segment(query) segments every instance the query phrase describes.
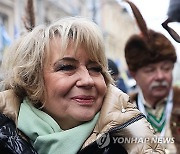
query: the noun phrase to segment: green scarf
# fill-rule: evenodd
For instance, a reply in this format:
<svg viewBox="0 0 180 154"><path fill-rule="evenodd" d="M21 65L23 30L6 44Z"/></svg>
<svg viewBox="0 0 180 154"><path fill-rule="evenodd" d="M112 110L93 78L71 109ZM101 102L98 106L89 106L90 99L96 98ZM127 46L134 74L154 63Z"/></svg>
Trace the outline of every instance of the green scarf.
<svg viewBox="0 0 180 154"><path fill-rule="evenodd" d="M21 105L18 120L18 128L29 137L34 148L37 150L38 154L58 154L62 153L69 154L74 154L78 152L84 142L89 136L92 132L99 116L99 112L94 118L94 119L81 125L65 131L61 129L54 119L44 112L34 107L26 100L25 99Z"/></svg>

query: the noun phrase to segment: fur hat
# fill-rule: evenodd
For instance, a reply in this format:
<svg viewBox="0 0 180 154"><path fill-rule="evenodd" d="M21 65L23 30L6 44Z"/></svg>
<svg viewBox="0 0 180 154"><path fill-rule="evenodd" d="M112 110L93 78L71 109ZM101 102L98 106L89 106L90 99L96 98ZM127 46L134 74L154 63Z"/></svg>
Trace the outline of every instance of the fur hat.
<svg viewBox="0 0 180 154"><path fill-rule="evenodd" d="M131 36L126 43L125 48L125 58L130 71L136 71L140 68L149 64L162 61L163 60L170 60L174 63L175 63L177 58L174 46L172 44L162 33L156 32L152 30L147 28L146 24L141 14L135 5L131 2L127 1L130 5L131 7L141 32L141 34L136 34Z"/></svg>

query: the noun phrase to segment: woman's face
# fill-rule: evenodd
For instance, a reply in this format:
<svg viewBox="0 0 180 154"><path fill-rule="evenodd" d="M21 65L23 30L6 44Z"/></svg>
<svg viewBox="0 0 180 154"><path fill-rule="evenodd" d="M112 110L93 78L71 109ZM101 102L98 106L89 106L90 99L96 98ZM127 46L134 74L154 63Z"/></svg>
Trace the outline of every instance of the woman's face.
<svg viewBox="0 0 180 154"><path fill-rule="evenodd" d="M102 105L103 100L107 87L103 76L101 72L101 67L95 62L89 59L85 49L83 46L80 46L75 55L73 49L73 45L70 45L67 49L64 56L59 59L60 45L57 40L52 40L50 46L50 58L47 63L43 70L44 75L45 89L45 105L43 109L48 114L55 119L62 129L68 129L76 126L86 121L91 120L100 109Z"/></svg>

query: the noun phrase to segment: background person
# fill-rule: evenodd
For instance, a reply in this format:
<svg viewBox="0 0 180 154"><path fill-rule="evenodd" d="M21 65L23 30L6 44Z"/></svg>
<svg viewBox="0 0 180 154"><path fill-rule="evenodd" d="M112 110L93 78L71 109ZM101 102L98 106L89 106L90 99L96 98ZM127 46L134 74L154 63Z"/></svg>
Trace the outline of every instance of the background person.
<svg viewBox="0 0 180 154"><path fill-rule="evenodd" d="M122 78L120 73L116 64L113 60L109 59L108 60L108 67L110 71L110 73L115 82L116 86L121 90L126 93L128 92L128 90L123 78Z"/></svg>
<svg viewBox="0 0 180 154"><path fill-rule="evenodd" d="M50 154L69 153L67 154L108 153L147 153L147 151L159 153L165 153L159 143L145 142L141 143L123 144L114 143L112 137L133 137L154 138L153 131L141 112L137 110L135 105L129 102L129 97L117 88L112 85L112 79L108 71L108 65L104 50L103 36L96 24L91 21L84 18L76 17L69 17L60 20L48 26L38 26L33 29L19 38L5 54L3 58L2 64L4 75L2 84L5 90L0 93L0 117L3 122L0 126L0 142L1 151L21 153L27 153ZM109 139L105 144L98 139L107 135L109 133ZM29 142L24 141L19 134L19 130Z"/></svg>
<svg viewBox="0 0 180 154"><path fill-rule="evenodd" d="M136 34L130 37L127 42L125 46L125 56L128 67L131 74L134 79L135 79L139 89L137 93L134 93L130 96L132 101L136 104L140 111L144 113L156 132L157 135L164 138L172 138L170 130L170 117L173 110L173 103L176 104L180 93L180 88L172 88L172 81L173 77L172 74L173 68L177 58L176 54L175 49L171 42L162 34L153 30L148 29L144 20L142 16L139 11L133 3L129 2L137 21L139 27L141 32L140 34ZM166 152L174 154L176 150L173 144L167 144L163 145L166 147Z"/></svg>

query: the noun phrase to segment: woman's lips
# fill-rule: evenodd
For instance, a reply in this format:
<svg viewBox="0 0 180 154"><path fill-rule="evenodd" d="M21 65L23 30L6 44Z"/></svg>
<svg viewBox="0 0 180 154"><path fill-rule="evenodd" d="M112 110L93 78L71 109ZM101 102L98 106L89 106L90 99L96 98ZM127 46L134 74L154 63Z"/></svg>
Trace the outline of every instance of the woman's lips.
<svg viewBox="0 0 180 154"><path fill-rule="evenodd" d="M76 96L72 98L74 101L78 102L78 104L83 105L92 105L94 103L95 99L95 97L93 96Z"/></svg>

